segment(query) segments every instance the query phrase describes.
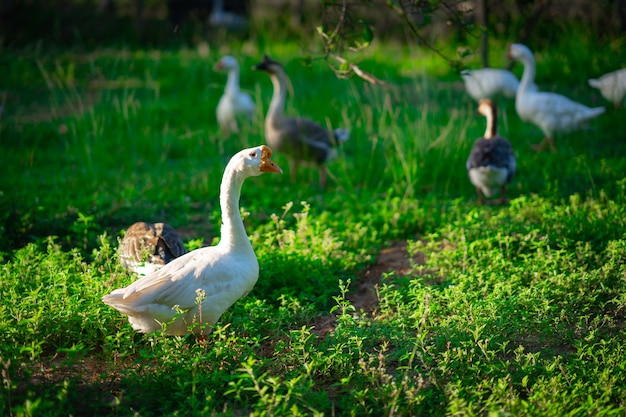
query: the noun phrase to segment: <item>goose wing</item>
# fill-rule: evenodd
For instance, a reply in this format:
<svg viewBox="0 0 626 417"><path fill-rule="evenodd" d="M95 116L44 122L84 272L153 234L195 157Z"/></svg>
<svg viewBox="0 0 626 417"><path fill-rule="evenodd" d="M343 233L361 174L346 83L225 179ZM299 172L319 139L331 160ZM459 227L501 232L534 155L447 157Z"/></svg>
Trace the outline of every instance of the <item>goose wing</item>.
<svg viewBox="0 0 626 417"><path fill-rule="evenodd" d="M176 305L183 309L191 308L196 304L197 290L202 289L209 295L220 291L223 285L230 277L223 268L215 267L218 257L211 256L213 247L209 247L191 252L176 259L155 272L140 279L125 288L118 289L103 297L103 302L126 314L130 312L142 311L145 305L160 305L172 307ZM204 279L209 274L210 280Z"/></svg>
<svg viewBox="0 0 626 417"><path fill-rule="evenodd" d="M256 110L256 106L254 102L249 94L244 92L240 92L237 96L237 107L240 112L245 114L249 117L252 118Z"/></svg>
<svg viewBox="0 0 626 417"><path fill-rule="evenodd" d="M493 166L499 168L506 168L509 170L511 179L516 170L516 162L512 146L509 141L503 138L497 137L492 139L479 138L475 143L466 162L466 169L469 170L473 168Z"/></svg>
<svg viewBox="0 0 626 417"><path fill-rule="evenodd" d="M547 92L532 92L525 94L518 111L523 118L537 121L541 125L546 124L563 129L570 127L578 123L594 117L604 112L604 107L591 108L559 94Z"/></svg>
<svg viewBox="0 0 626 417"><path fill-rule="evenodd" d="M308 119L300 118L284 118L273 134L281 140L280 149L298 159L312 161L319 163L325 162L334 151L334 142L329 132L320 125Z"/></svg>
<svg viewBox="0 0 626 417"><path fill-rule="evenodd" d="M188 252L187 251L180 237L173 227L165 223L155 223L156 236L158 237L158 241L156 244L156 254L167 263L171 262L174 259Z"/></svg>

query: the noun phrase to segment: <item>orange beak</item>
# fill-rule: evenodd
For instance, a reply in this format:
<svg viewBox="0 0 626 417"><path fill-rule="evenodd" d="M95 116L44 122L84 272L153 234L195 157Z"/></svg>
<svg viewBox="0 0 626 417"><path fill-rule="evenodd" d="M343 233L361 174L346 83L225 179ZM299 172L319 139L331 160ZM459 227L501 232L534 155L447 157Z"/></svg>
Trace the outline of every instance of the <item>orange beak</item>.
<svg viewBox="0 0 626 417"><path fill-rule="evenodd" d="M266 172L283 173L282 169L273 161L271 159L272 154L272 150L268 146L262 145L261 149L262 151L260 170L262 172Z"/></svg>

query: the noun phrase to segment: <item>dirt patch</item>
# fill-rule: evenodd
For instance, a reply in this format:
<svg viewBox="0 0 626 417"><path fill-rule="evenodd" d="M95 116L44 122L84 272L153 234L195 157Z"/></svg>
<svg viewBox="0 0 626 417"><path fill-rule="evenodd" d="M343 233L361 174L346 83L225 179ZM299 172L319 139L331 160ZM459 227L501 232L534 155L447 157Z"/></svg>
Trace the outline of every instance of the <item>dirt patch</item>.
<svg viewBox="0 0 626 417"><path fill-rule="evenodd" d="M374 314L378 306L377 287L385 274L393 273L400 277L408 275L411 271L413 265L422 265L425 261L425 253L419 252L411 258L407 250L407 241L394 241L390 247L382 250L378 255L375 263L359 273L357 280L354 284L350 292L346 295L346 299L355 307L357 311L362 311L368 314ZM313 325L315 332L322 336L334 330L336 319L335 314L318 318Z"/></svg>
<svg viewBox="0 0 626 417"><path fill-rule="evenodd" d="M45 390L44 386L60 386L67 383L77 402L77 409L82 410L76 416L91 415L95 409L113 409L123 394L120 385L124 370L135 366L129 358L123 359L114 358L113 363L108 362L96 357L70 358L63 355L56 355L48 361L34 363L25 370L27 374L22 374L23 380L17 383L15 393L21 396L30 391Z"/></svg>
<svg viewBox="0 0 626 417"><path fill-rule="evenodd" d="M78 387L90 391L90 395L97 395L100 404L115 404L116 396L123 395L120 391L121 369L127 369L135 366L129 358L114 358L113 363L103 361L94 357L86 357L77 360L58 355L47 362L35 363L30 370L32 377L30 384L38 385L43 384L57 384L65 380L74 380ZM425 256L421 251L411 258L407 252L407 241L396 241L389 247L381 251L378 255L375 263L357 274L357 280L346 297L355 308L368 314L375 314L378 306L377 287L385 274L394 273L394 277L402 277L412 273L412 266L424 264ZM313 332L321 336L334 331L336 324L336 316L332 314L327 316L319 317L313 324ZM274 343L270 343L265 348L262 356L271 357L275 352ZM19 387L18 391L24 391L28 389L29 384Z"/></svg>
<svg viewBox="0 0 626 417"><path fill-rule="evenodd" d="M414 256L411 263L407 249L407 241L396 241L388 248L381 251L378 255L375 264L361 271L352 291L346 297L353 305L358 310L362 310L368 313L373 313L378 305L378 299L376 293L376 288L384 275L392 272L397 276L405 276L411 271L411 265L423 264L425 260L424 254L420 252Z"/></svg>

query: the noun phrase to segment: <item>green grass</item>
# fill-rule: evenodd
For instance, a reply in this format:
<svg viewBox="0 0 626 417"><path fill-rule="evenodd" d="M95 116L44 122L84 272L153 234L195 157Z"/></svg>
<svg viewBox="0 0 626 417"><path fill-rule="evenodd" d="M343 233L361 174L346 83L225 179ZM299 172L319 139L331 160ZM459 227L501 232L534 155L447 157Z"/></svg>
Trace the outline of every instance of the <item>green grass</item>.
<svg viewBox="0 0 626 417"><path fill-rule="evenodd" d="M563 93L582 102L607 105L607 113L582 130L557 137L558 154L535 154L529 145L542 139L539 129L518 119L511 101L501 101L501 134L510 139L518 155L519 172L508 192L513 201L506 207L478 207L463 165L474 140L485 128L457 77L444 62L411 46L375 44L359 56L361 68L394 84L389 90L365 84L360 79L340 80L319 61L303 67L298 44L253 39L221 48L46 50L35 48L3 49L0 59L6 75L0 79L5 109L0 122L3 170L0 180L0 328L1 414L17 416L44 415L519 415L538 416L626 414L624 313L626 305L626 172L623 110L613 108L585 84L585 79L611 70L623 59L617 41L601 47L573 31L558 44L541 50L537 60L540 88ZM228 158L242 147L264 142L261 118L272 93L267 76L248 70L265 52L286 64L295 91L287 111L353 131L339 158L329 164L332 179L325 193L317 189L317 171L301 168L296 185L285 175L248 179L241 194L245 221L262 270L255 289L225 313L206 342L195 338L135 334L124 317L99 301L102 295L133 280L117 261L117 240L123 230L137 220L165 220L181 231L190 249L219 240L219 181ZM221 137L213 114L226 77L210 69L222 53L231 53L242 59L242 86L262 103L258 120L239 136ZM371 312L355 308L351 295L381 249L405 240L410 260L426 257L424 264L413 261L407 273L387 272L376 289L379 303ZM288 169L288 161L276 154L278 164ZM496 57L506 46L495 42Z"/></svg>

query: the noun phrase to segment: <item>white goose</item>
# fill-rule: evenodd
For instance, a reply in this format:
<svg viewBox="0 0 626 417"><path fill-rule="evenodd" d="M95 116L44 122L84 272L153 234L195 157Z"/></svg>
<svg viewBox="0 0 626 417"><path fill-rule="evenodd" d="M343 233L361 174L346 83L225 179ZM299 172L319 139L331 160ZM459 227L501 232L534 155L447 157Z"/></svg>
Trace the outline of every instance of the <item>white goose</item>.
<svg viewBox="0 0 626 417"><path fill-rule="evenodd" d="M519 81L513 73L507 70L490 68L484 68L475 70L462 70L461 74L467 93L476 101L487 98L493 98L500 95L510 98L514 98L519 85Z"/></svg>
<svg viewBox="0 0 626 417"><path fill-rule="evenodd" d="M208 20L209 25L213 27L223 28L227 30L242 31L248 27L248 19L244 16L234 12L226 11L224 5L224 0L213 0L210 14Z"/></svg>
<svg viewBox="0 0 626 417"><path fill-rule="evenodd" d="M221 239L218 245L197 249L175 259L157 271L138 280L125 288L117 289L102 298L103 302L126 315L133 329L144 334L162 329L168 335L184 335L190 331L203 336L211 332L210 326L216 322L225 310L250 291L258 280L259 266L253 249L246 233L239 209L239 201L242 184L246 178L268 172L282 173L281 169L271 160L272 151L267 146L263 145L243 150L233 156L224 171L220 191L220 199L222 216Z"/></svg>
<svg viewBox="0 0 626 417"><path fill-rule="evenodd" d="M553 136L555 132L572 130L584 122L598 116L604 112L604 107L591 108L579 103L575 102L564 96L554 93L533 91L531 85L533 85L536 71L535 62L533 55L529 48L521 44L511 44L508 53L509 57L522 63L524 67L523 75L516 96L516 110L521 119L537 125L543 132L545 136L541 143L533 146L534 150L541 151L548 146L555 152L554 140Z"/></svg>
<svg viewBox="0 0 626 417"><path fill-rule="evenodd" d="M516 171L516 159L510 142L498 135L497 126L497 108L491 99L482 99L479 104L478 112L487 118L487 126L484 136L476 140L466 162L466 166L471 183L475 186L481 204L485 203L485 197L491 197L500 192L499 203L503 204L507 201L505 196L507 183L511 183Z"/></svg>
<svg viewBox="0 0 626 417"><path fill-rule="evenodd" d="M626 68L608 73L597 79L589 79L588 81L590 86L599 89L603 97L614 104L617 107L621 107L622 102L626 93Z"/></svg>
<svg viewBox="0 0 626 417"><path fill-rule="evenodd" d="M337 155L336 147L341 142L348 140L350 132L346 129L335 129L331 131L308 119L288 117L284 115L288 78L281 64L265 56L263 61L255 66L254 69L266 72L272 81L274 90L265 121L265 132L267 143L278 152L282 152L291 159L290 168L291 180L295 181L297 163L312 163L318 167L320 171L319 185L324 188L326 181L326 163Z"/></svg>
<svg viewBox="0 0 626 417"><path fill-rule="evenodd" d="M254 119L256 108L255 104L250 95L240 90L239 82L240 74L239 64L235 58L227 55L221 58L213 68L216 70L229 72L226 85L224 92L219 101L216 111L218 123L223 131L230 133L234 133L239 132L238 120L244 118L251 122Z"/></svg>
<svg viewBox="0 0 626 417"><path fill-rule="evenodd" d="M120 243L119 250L119 257L123 266L141 276L149 274L155 271L176 258L186 253L187 251L180 237L172 226L166 223L158 223L136 222L127 229Z"/></svg>

